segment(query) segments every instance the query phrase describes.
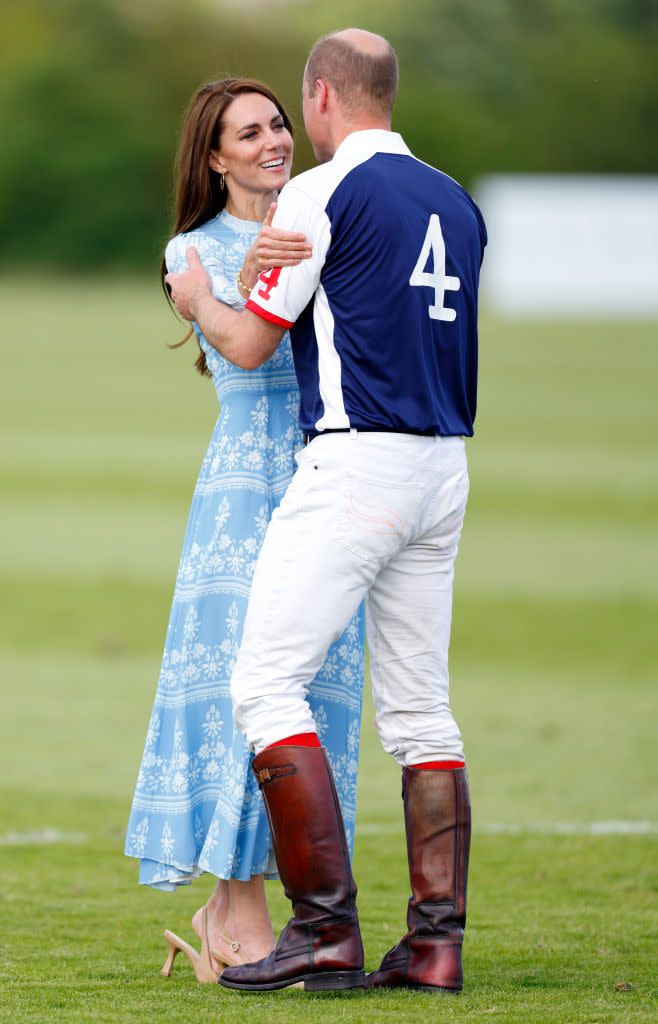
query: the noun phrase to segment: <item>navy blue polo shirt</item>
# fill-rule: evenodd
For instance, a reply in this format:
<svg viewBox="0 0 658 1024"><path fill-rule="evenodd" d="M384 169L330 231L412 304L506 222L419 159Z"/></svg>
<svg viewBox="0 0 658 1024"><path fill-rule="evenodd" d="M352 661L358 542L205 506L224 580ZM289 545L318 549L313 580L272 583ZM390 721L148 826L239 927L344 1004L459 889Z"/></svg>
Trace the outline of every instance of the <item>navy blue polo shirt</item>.
<svg viewBox="0 0 658 1024"><path fill-rule="evenodd" d="M349 428L436 433L442 435L472 435L476 408L478 344L477 339L477 301L479 274L487 238L482 215L468 193L450 177L414 157L398 134L379 129L351 133L341 144L332 160L290 180L280 195L273 226L304 233L313 246L313 256L296 267L270 270L260 277L246 306L251 312L291 330L293 354L301 394L300 425L305 433Z"/></svg>

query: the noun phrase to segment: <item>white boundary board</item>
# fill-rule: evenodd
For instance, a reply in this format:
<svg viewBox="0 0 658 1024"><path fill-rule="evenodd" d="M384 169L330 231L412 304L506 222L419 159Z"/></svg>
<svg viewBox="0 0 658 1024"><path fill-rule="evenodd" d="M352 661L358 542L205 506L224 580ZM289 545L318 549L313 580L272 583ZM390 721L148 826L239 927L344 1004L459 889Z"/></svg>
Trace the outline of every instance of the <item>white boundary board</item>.
<svg viewBox="0 0 658 1024"><path fill-rule="evenodd" d="M495 175L480 180L474 195L484 215L489 235L482 276L482 298L488 307L508 316L655 317L658 313L658 176Z"/></svg>

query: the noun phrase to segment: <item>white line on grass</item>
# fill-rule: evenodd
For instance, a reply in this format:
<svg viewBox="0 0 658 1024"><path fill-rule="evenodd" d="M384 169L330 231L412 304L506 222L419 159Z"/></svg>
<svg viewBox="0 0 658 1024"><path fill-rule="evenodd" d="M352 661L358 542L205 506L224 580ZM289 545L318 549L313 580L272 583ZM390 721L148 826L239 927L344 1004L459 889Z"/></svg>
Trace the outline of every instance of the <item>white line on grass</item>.
<svg viewBox="0 0 658 1024"><path fill-rule="evenodd" d="M658 835L658 822L613 820L585 823L555 822L519 824L515 823L484 823L474 826L474 831L487 834L512 835L538 834L553 835L610 836ZM0 846L43 846L81 844L87 842L88 836L82 833L66 833L53 828L46 828L39 830L24 832L8 832L0 835ZM403 834L402 824L388 823L364 823L357 825L356 832L363 835Z"/></svg>
<svg viewBox="0 0 658 1024"><path fill-rule="evenodd" d="M86 835L79 833L66 833L53 828L44 828L44 829L26 832L8 832L0 835L0 846L34 846L65 845L85 843L87 839Z"/></svg>
<svg viewBox="0 0 658 1024"><path fill-rule="evenodd" d="M644 821L630 821L613 820L585 823L555 822L518 824L514 823L483 823L474 825L474 831L481 833L507 835L541 834L554 835L575 835L592 836L653 835L658 834L658 822ZM382 823L365 823L357 826L355 834L373 835L402 833L403 829L402 824Z"/></svg>
<svg viewBox="0 0 658 1024"><path fill-rule="evenodd" d="M521 834L525 833L605 836L610 835L641 835L658 834L658 823L647 821L633 821L611 820L586 823L571 823L567 822L545 823L533 823L524 825L499 823L484 824L477 830L492 834Z"/></svg>

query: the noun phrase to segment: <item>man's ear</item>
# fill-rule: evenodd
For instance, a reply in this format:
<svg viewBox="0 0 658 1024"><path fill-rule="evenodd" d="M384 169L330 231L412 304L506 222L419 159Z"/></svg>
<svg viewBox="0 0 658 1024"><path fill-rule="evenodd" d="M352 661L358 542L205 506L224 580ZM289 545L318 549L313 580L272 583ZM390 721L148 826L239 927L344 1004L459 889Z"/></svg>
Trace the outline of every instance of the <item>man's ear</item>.
<svg viewBox="0 0 658 1024"><path fill-rule="evenodd" d="M315 96L318 106L319 112L325 113L327 108L329 97L329 87L326 81L321 79L317 79L315 85L316 85Z"/></svg>
<svg viewBox="0 0 658 1024"><path fill-rule="evenodd" d="M217 151L211 151L209 158L209 165L212 170L218 173L226 173L226 165L221 160Z"/></svg>

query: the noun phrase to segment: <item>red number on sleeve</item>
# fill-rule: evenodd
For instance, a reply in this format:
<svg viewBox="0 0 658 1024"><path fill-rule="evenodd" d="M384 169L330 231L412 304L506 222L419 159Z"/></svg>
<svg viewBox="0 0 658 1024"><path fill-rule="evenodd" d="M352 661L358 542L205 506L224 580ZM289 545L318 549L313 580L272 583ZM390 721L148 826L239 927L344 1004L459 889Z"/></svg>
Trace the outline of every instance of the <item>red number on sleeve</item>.
<svg viewBox="0 0 658 1024"><path fill-rule="evenodd" d="M278 267L270 270L259 275L259 280L266 286L258 290L257 294L265 300L269 300L271 296L271 292L278 284L282 268Z"/></svg>

